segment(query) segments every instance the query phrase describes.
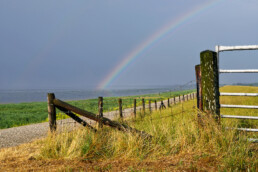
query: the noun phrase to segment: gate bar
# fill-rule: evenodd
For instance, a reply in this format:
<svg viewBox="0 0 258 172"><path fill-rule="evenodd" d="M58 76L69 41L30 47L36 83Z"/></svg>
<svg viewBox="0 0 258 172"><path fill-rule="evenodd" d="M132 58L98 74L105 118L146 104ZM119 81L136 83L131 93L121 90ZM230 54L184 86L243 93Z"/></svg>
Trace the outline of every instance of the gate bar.
<svg viewBox="0 0 258 172"><path fill-rule="evenodd" d="M220 69L219 72L222 73L258 73L258 69L238 69L234 70L224 69Z"/></svg>
<svg viewBox="0 0 258 172"><path fill-rule="evenodd" d="M226 129L232 129L241 131L254 132L258 132L258 129L248 128L232 128L226 127Z"/></svg>
<svg viewBox="0 0 258 172"><path fill-rule="evenodd" d="M258 139L250 138L248 140L249 142L258 143Z"/></svg>
<svg viewBox="0 0 258 172"><path fill-rule="evenodd" d="M258 93L220 93L220 96L258 96Z"/></svg>
<svg viewBox="0 0 258 172"><path fill-rule="evenodd" d="M258 120L258 116L243 116L229 115L221 115L221 118L229 118L242 119L251 119Z"/></svg>
<svg viewBox="0 0 258 172"><path fill-rule="evenodd" d="M243 105L233 105L221 104L220 107L223 108L240 108L253 109L258 109L258 106Z"/></svg>
<svg viewBox="0 0 258 172"><path fill-rule="evenodd" d="M246 45L244 46L217 46L215 47L217 52L227 51L240 50L256 50L258 49L258 45Z"/></svg>

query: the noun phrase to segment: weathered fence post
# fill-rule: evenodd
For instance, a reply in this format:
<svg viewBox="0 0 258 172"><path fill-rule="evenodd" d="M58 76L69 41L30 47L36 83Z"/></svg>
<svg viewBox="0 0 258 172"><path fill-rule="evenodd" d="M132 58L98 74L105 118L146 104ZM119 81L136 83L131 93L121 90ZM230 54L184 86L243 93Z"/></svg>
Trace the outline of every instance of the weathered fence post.
<svg viewBox="0 0 258 172"><path fill-rule="evenodd" d="M182 101L185 102L185 95L183 93L183 97Z"/></svg>
<svg viewBox="0 0 258 172"><path fill-rule="evenodd" d="M48 93L48 115L49 123L50 131L52 132L56 131L56 108L53 102L55 98L55 97L54 93Z"/></svg>
<svg viewBox="0 0 258 172"><path fill-rule="evenodd" d="M195 68L196 76L196 80L197 96L197 108L202 111L203 110L202 95L202 87L201 83L202 85L201 78L201 67L200 65L196 65ZM193 96L194 98L194 95Z"/></svg>
<svg viewBox="0 0 258 172"><path fill-rule="evenodd" d="M103 97L99 97L98 100L98 113L99 111L98 118L101 119L103 116ZM103 124L102 124L100 119L99 121L99 127L102 128L103 126Z"/></svg>
<svg viewBox="0 0 258 172"><path fill-rule="evenodd" d="M149 112L152 113L151 102L151 100L149 100Z"/></svg>
<svg viewBox="0 0 258 172"><path fill-rule="evenodd" d="M162 109L166 109L166 105L165 107L163 100L161 100L160 109L161 110Z"/></svg>
<svg viewBox="0 0 258 172"><path fill-rule="evenodd" d="M201 52L200 56L201 60L201 74L202 94L203 106L203 110L216 116L214 117L219 120L220 118L220 114L219 95L219 77L217 59L217 53L212 51L206 50L208 51L205 51Z"/></svg>
<svg viewBox="0 0 258 172"><path fill-rule="evenodd" d="M118 100L119 110L119 114L120 118L123 118L122 107L122 99L120 97Z"/></svg>
<svg viewBox="0 0 258 172"><path fill-rule="evenodd" d="M167 106L170 107L170 101L168 97L168 99Z"/></svg>
<svg viewBox="0 0 258 172"><path fill-rule="evenodd" d="M142 104L143 112L145 115L145 101L143 97L142 99Z"/></svg>
<svg viewBox="0 0 258 172"><path fill-rule="evenodd" d="M176 97L174 95L174 105L176 105Z"/></svg>
<svg viewBox="0 0 258 172"><path fill-rule="evenodd" d="M135 98L134 101L134 115L136 119L136 107L137 103Z"/></svg>
<svg viewBox="0 0 258 172"><path fill-rule="evenodd" d="M157 101L155 99L155 109L157 112Z"/></svg>

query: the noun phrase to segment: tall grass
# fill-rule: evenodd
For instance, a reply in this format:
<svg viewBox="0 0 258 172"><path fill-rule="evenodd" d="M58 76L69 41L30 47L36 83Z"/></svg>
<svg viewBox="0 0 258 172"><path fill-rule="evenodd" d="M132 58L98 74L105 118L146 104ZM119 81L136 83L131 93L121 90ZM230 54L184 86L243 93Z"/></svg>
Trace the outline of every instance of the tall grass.
<svg viewBox="0 0 258 172"><path fill-rule="evenodd" d="M177 165L192 170L212 169L215 170L249 170L254 171L258 164L258 160L257 151L250 142L247 141L248 135L234 130L225 130L225 124L233 126L239 125L239 121L226 121L219 125L207 114L201 114L201 121L197 116L197 110L193 107L196 101L190 101L182 104L178 104L168 109L161 111L156 111L151 114L138 114L136 119L132 118L124 121L129 125L138 129L143 130L152 135L152 139L143 138L138 135L131 133L125 133L105 127L96 133L93 133L86 129L82 129L74 132L66 132L59 135L49 135L41 144L42 147L38 158L43 159L48 159L57 158L66 159L81 158L89 160L97 160L120 159L140 161L145 160L155 160L164 157L171 157L178 162ZM182 106L184 110L182 113Z"/></svg>

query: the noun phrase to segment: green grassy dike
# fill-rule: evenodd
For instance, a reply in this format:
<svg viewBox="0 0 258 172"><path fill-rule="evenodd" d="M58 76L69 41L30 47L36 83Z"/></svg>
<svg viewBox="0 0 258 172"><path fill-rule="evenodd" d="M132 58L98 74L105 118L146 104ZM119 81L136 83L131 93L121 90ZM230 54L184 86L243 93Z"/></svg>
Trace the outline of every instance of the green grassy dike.
<svg viewBox="0 0 258 172"><path fill-rule="evenodd" d="M39 123L48 121L47 102L31 102L29 103L7 104L0 104L0 129L9 128L36 123ZM140 95L121 97L123 100L123 108L133 107L133 99L138 98L146 98L146 100L150 100L154 101L155 99L158 101L171 97L189 93L193 92L195 90L187 90L183 91L171 92L166 92L158 94L152 94ZM81 100L71 101L66 101L73 105L88 111L95 113L97 113L98 109L98 98L94 99ZM104 97L104 112L116 110L118 109L118 105L117 101L118 97ZM57 110L58 117L60 118L63 114ZM141 101L138 101L140 106Z"/></svg>

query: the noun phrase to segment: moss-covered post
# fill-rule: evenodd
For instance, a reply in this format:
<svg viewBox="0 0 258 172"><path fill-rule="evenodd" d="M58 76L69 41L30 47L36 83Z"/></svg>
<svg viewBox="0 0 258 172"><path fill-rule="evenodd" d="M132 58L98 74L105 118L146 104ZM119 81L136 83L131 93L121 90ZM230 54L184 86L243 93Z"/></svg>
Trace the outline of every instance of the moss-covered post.
<svg viewBox="0 0 258 172"><path fill-rule="evenodd" d="M47 97L48 99L48 115L49 123L50 131L52 132L56 131L56 108L53 101L54 101L55 97L54 93L48 93Z"/></svg>
<svg viewBox="0 0 258 172"><path fill-rule="evenodd" d="M217 59L217 53L212 51L207 50L202 52L201 52L200 56L201 62L201 73L202 95L203 111L204 111L213 115L218 121L220 118L220 114L219 93L219 77Z"/></svg>

